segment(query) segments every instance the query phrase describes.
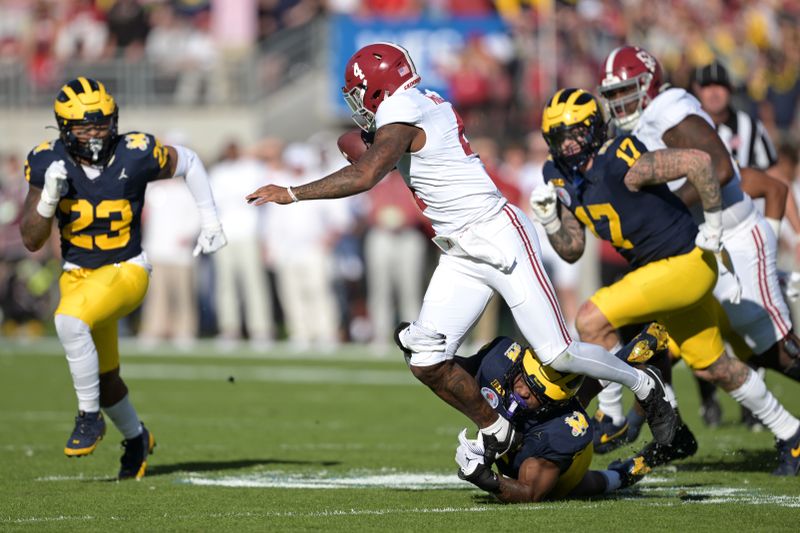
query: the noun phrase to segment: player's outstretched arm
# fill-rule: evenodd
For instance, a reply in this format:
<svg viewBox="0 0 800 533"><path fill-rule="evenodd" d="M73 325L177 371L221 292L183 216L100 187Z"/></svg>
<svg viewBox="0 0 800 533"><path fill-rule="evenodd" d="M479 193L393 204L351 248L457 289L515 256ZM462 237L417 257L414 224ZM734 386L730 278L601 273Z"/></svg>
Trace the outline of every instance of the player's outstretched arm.
<svg viewBox="0 0 800 533"><path fill-rule="evenodd" d="M423 130L408 124L394 123L383 126L376 132L373 144L356 163L345 167L322 178L290 189L273 185L261 187L246 197L249 204L260 205L271 202L282 204L303 200L340 198L354 195L369 190L391 171L403 155L411 149L412 143Z"/></svg>
<svg viewBox="0 0 800 533"><path fill-rule="evenodd" d="M500 481L500 492L496 494L498 499L507 503L514 503L537 502L543 500L555 487L558 481L560 473L559 467L553 462L540 458L531 457L525 460L519 468L519 478L515 479L502 476L498 476Z"/></svg>
<svg viewBox="0 0 800 533"><path fill-rule="evenodd" d="M170 176L183 176L198 208L201 224L201 232L192 255L197 256L201 253L210 254L225 246L227 242L217 212L207 172L199 156L192 150L183 146L178 145L174 146L167 146L168 158L167 164L162 172L166 172Z"/></svg>
<svg viewBox="0 0 800 533"><path fill-rule="evenodd" d="M42 248L49 238L51 231L53 217L47 218L43 216L38 212L37 207L40 202L42 190L34 186L30 186L24 202L23 212L20 225L20 230L24 245L29 251L34 252Z"/></svg>
<svg viewBox="0 0 800 533"><path fill-rule="evenodd" d="M646 186L666 183L685 176L690 184L697 192L702 203L704 210L708 212L717 211L721 208L721 202L720 183L713 177L712 166L712 158L704 151L697 149L681 149L669 148L646 153L641 155L625 175L624 181L628 189L632 191L637 191Z"/></svg>

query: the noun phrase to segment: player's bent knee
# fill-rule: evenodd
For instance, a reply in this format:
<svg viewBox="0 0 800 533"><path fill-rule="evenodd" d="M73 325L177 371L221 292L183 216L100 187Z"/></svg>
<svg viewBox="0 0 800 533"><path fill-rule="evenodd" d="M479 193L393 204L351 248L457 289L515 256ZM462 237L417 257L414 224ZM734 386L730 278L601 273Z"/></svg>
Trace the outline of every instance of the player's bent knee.
<svg viewBox="0 0 800 533"><path fill-rule="evenodd" d="M91 330L89 325L77 317L61 314L56 314L54 318L55 325L58 337L62 343L83 339L87 337L91 340Z"/></svg>

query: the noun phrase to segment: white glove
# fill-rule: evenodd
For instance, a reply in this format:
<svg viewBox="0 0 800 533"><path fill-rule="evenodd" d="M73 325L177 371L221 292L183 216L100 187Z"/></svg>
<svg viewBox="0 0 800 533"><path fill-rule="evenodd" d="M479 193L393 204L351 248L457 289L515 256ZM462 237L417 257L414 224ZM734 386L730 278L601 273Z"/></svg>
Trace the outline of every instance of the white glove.
<svg viewBox="0 0 800 533"><path fill-rule="evenodd" d="M551 181L544 185L539 185L531 192L529 200L533 215L544 228L547 234L551 234L557 232L561 226L561 222L558 217L557 208L557 197L555 189Z"/></svg>
<svg viewBox="0 0 800 533"><path fill-rule="evenodd" d="M717 253L721 252L722 246L721 238L722 233L721 210L714 212L704 212L705 222L699 226L699 231L696 237L695 244L702 249Z"/></svg>
<svg viewBox="0 0 800 533"><path fill-rule="evenodd" d="M67 193L69 186L67 180L67 172L64 159L51 162L45 173L44 180L44 185L42 189L40 200L37 206L37 211L43 218L53 218L59 201L62 196Z"/></svg>
<svg viewBox="0 0 800 533"><path fill-rule="evenodd" d="M413 322L406 328L399 333L398 337L401 344L408 350L413 353L429 353L444 352L446 348L447 344L445 335L436 331L431 324Z"/></svg>
<svg viewBox="0 0 800 533"><path fill-rule="evenodd" d="M215 252L223 247L227 244L227 240L222 229L221 225L218 223L215 225L202 228L195 247L193 251L193 256L197 257L201 252L205 254L210 254Z"/></svg>
<svg viewBox="0 0 800 533"><path fill-rule="evenodd" d="M468 476L472 475L478 467L485 464L484 456L485 452L482 440L482 436L479 432L477 439L468 439L466 435L467 429L465 428L458 434L459 445L456 451L455 459L463 475Z"/></svg>

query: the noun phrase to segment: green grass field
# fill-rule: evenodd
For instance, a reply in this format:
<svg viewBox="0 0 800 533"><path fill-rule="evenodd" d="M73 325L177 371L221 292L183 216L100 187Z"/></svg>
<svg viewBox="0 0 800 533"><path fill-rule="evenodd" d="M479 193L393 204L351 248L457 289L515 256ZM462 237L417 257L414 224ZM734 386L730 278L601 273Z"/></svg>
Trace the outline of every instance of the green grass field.
<svg viewBox="0 0 800 533"><path fill-rule="evenodd" d="M293 354L279 347L264 355L244 349L220 356L210 344L184 355L165 349L142 354L123 344L123 375L131 388L133 403L159 442L143 481L116 482L121 436L112 425L98 449L89 458L67 459L61 450L72 427L76 406L65 361L56 343L20 345L5 341L0 350L0 452L0 530L139 531L277 531L298 530L481 531L620 531L797 530L800 517L800 478L783 479L770 476L776 457L770 433L750 433L735 423L739 409L725 396L725 425L710 431L699 422L695 386L684 367L676 368L676 386L684 417L697 435L701 449L695 457L655 471L646 481L611 498L514 506L497 503L455 476L454 452L457 432L469 422L413 379L399 354L378 358L361 348L346 348L328 355ZM800 387L772 374L767 381L792 412L800 414ZM638 443L608 456L595 456L594 467L602 468L615 458L635 452L650 434L645 430Z"/></svg>

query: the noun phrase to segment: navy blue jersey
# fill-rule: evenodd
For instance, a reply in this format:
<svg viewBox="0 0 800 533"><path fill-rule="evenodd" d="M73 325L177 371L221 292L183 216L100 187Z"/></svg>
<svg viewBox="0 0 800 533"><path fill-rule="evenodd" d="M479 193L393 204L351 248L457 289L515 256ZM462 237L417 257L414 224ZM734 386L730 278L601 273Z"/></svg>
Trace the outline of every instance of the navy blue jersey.
<svg viewBox="0 0 800 533"><path fill-rule="evenodd" d="M517 478L520 465L527 459L532 457L546 459L558 465L562 473L570 467L574 457L592 443L592 430L585 412L578 401L574 398L564 405L546 410L529 411L517 410L513 422L517 430L523 433L523 441L521 447L503 457L497 463L499 471L506 476ZM513 361L523 353L524 347L507 337L499 337L483 348L475 357L482 357L476 376L482 395L501 416L508 416L503 404L504 388L512 384L505 383L505 376Z"/></svg>
<svg viewBox="0 0 800 533"><path fill-rule="evenodd" d="M127 260L141 253L141 216L147 182L157 179L167 162L167 150L154 136L144 133L133 132L120 136L108 163L95 179L90 179L79 164L73 160L60 140L42 143L29 153L25 166L25 176L31 185L40 188L44 187L44 176L50 164L61 159L65 162L69 189L59 202L56 215L61 236L62 259L83 267L94 268Z"/></svg>
<svg viewBox="0 0 800 533"><path fill-rule="evenodd" d="M636 268L657 260L687 253L693 249L697 228L686 206L671 192L666 184L643 187L639 192L632 192L625 185L624 178L629 169L647 148L637 139L629 134L607 141L594 158L592 166L578 183L568 180L555 163L549 159L543 170L545 182L554 182L560 202L599 238L610 242L631 265Z"/></svg>

